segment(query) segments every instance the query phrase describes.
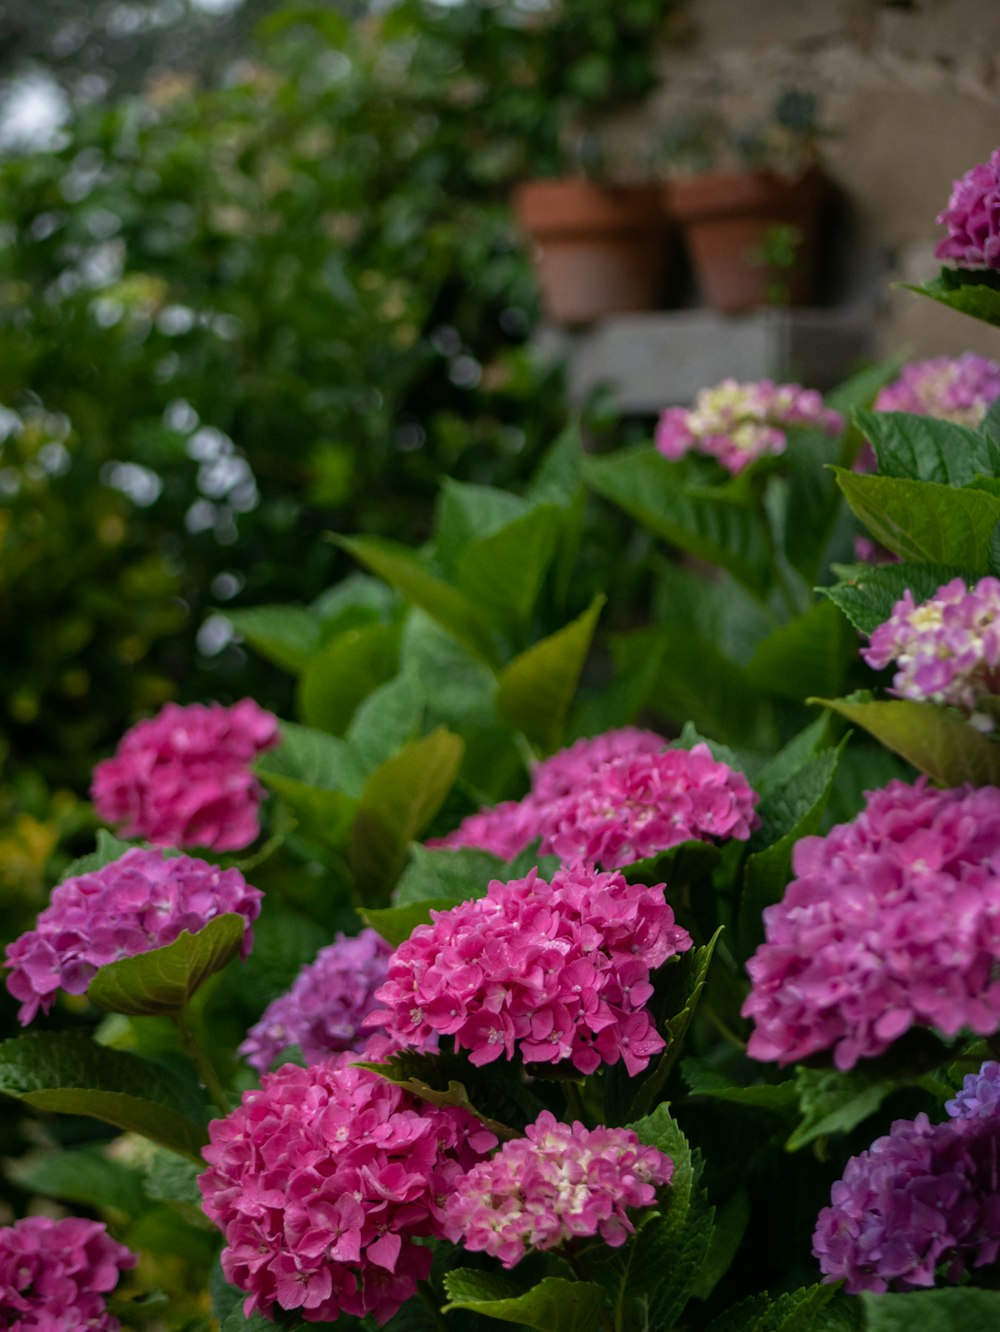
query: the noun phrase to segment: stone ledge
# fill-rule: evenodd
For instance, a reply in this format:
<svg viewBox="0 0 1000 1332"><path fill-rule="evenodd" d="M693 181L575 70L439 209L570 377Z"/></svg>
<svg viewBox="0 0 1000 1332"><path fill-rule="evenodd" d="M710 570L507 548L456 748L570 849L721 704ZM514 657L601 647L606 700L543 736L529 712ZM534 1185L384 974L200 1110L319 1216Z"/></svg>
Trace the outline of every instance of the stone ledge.
<svg viewBox="0 0 1000 1332"><path fill-rule="evenodd" d="M770 378L824 389L834 385L875 356L874 313L871 309L800 309L764 310L741 316L724 316L705 310L640 313L616 316L578 333L547 327L538 339L544 353L567 358L570 395L579 402L600 385L609 388L620 412L640 414L655 413L669 405L690 403L699 389L729 377L742 381Z"/></svg>

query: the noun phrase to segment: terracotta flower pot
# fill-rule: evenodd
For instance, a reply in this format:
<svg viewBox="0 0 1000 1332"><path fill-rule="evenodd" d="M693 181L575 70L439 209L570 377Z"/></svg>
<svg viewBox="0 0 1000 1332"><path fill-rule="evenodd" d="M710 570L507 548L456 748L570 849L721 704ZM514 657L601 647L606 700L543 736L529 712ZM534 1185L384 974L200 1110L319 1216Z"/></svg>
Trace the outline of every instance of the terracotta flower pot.
<svg viewBox="0 0 1000 1332"><path fill-rule="evenodd" d="M799 178L787 178L769 171L711 173L669 182L663 186L666 211L679 225L705 301L711 308L727 313L745 312L767 304L807 304L812 298L823 219L833 195L832 182L818 169L812 168ZM788 265L768 262L777 228L794 228L794 257Z"/></svg>
<svg viewBox="0 0 1000 1332"><path fill-rule="evenodd" d="M567 178L524 183L515 191L514 210L521 227L532 237L544 309L551 320L568 325L584 324L610 314L658 308L674 239L655 185L601 186L583 179Z"/></svg>

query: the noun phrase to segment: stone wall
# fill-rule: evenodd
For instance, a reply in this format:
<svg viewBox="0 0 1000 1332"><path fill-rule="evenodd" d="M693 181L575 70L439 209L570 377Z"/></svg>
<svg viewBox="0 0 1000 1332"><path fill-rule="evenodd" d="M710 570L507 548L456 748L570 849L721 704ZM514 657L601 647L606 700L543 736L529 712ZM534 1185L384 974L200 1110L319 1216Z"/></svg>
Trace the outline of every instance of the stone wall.
<svg viewBox="0 0 1000 1332"><path fill-rule="evenodd" d="M845 304L872 302L882 352L907 348L917 356L972 349L1000 357L1000 334L904 291L888 291L889 280L919 280L937 272L932 246L942 233L933 220L947 200L952 180L1000 145L1000 0L687 0L659 57L663 83L645 106L613 126L611 142L623 158L646 155L672 116L701 108L717 109L730 124L747 124L766 114L778 93L792 86L814 91L821 99L824 122L835 132L823 143L828 169L844 193L849 259L838 273L836 299Z"/></svg>

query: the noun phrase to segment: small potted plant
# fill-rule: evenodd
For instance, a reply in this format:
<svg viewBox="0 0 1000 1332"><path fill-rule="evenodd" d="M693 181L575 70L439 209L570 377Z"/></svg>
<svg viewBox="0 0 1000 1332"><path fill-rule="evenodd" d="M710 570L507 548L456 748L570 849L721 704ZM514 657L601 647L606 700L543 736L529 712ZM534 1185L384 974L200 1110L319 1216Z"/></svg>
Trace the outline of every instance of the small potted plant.
<svg viewBox="0 0 1000 1332"><path fill-rule="evenodd" d="M514 193L514 211L520 225L532 240L544 311L553 322L579 326L612 314L657 308L660 304L673 245L672 228L662 209L659 187L654 183L608 183L604 178L604 156L597 136L590 132L579 134L567 156L575 169L569 174L522 182Z"/></svg>
<svg viewBox="0 0 1000 1332"><path fill-rule="evenodd" d="M660 155L669 176L662 189L666 210L680 228L705 302L723 313L741 313L769 304L807 304L812 298L822 228L834 190L820 163L817 97L810 93L789 89L778 98L770 119L742 134L730 132L721 120L709 114L675 121L664 138Z"/></svg>

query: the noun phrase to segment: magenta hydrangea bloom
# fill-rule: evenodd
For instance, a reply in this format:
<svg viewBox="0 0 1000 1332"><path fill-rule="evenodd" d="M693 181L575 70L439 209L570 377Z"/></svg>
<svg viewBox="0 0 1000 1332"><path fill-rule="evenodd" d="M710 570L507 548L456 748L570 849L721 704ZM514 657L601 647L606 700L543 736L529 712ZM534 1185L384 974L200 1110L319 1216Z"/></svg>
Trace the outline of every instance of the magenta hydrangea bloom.
<svg viewBox="0 0 1000 1332"><path fill-rule="evenodd" d="M621 874L575 865L557 871L549 884L533 869L525 879L490 883L485 897L465 902L447 911L431 911L432 924L418 926L390 958L387 981L376 994L385 1007L372 1014L366 1022L383 1024L392 1038L404 1046L423 1045L436 1036L452 1036L456 1049L468 1049L470 1061L479 1066L519 1051L526 1064L570 1062L585 1075L622 1059L630 1076L642 1071L665 1044L644 1006L653 992L649 974L669 957L691 948L691 937L677 924L660 886L629 885Z"/></svg>
<svg viewBox="0 0 1000 1332"><path fill-rule="evenodd" d="M951 705L964 711L978 730L991 731L995 724L990 715L976 711L981 698L1000 693L1000 580L986 576L970 589L960 577L950 581L925 602L917 604L908 588L894 606L891 618L873 632L868 647L861 650L862 657L873 669L882 669L895 660L897 669L890 692L901 698Z"/></svg>
<svg viewBox="0 0 1000 1332"><path fill-rule="evenodd" d="M96 765L91 794L98 815L128 837L144 838L154 845L184 848L201 847L218 851L241 850L259 835L258 809L265 792L250 768L257 755L279 742L277 719L248 698L232 706L167 704L156 717L136 724L124 735L114 756Z"/></svg>
<svg viewBox="0 0 1000 1332"><path fill-rule="evenodd" d="M759 821L753 809L757 797L744 776L713 757L707 745L698 743L691 750L673 749L612 760L579 780L571 793L541 808L538 825L542 854L555 854L565 861L580 859L597 862L608 868L619 868L685 841L730 838L746 840Z"/></svg>
<svg viewBox="0 0 1000 1332"><path fill-rule="evenodd" d="M475 1167L461 1180L447 1204L447 1235L452 1241L499 1258L506 1269L515 1266L528 1252L552 1249L574 1239L598 1235L611 1247L622 1246L635 1229L627 1212L649 1206L656 1200L656 1187L670 1182L674 1162L655 1147L642 1145L633 1130L600 1126L590 1131L577 1121L570 1125L557 1121L549 1111L543 1111L535 1123L526 1128L525 1137L506 1142L497 1154Z"/></svg>
<svg viewBox="0 0 1000 1332"><path fill-rule="evenodd" d="M1000 1028L1000 930L1000 789L991 787L936 790L922 778L912 785L897 781L867 796L866 806L853 822L835 826L826 836L802 838L793 850L793 878L781 903L764 909L765 941L746 965L753 985L742 1012L756 1024L747 1049L752 1057L786 1064L832 1047L837 1068L850 1070L859 1058L880 1055L912 1025L927 1026L953 1036L965 1027L985 1036Z"/></svg>
<svg viewBox="0 0 1000 1332"><path fill-rule="evenodd" d="M995 1099L960 1101L956 1114L944 1123L932 1124L923 1113L913 1121L895 1121L889 1134L876 1140L869 1150L851 1159L831 1193L831 1206L820 1212L812 1248L827 1281L844 1280L848 1293L902 1291L935 1286L939 1271L945 1283L955 1284L971 1269L995 1263L1000 1252L1000 1183L996 1172L1000 1151L1000 1115ZM997 1064L985 1065L979 1077L991 1091L995 1088Z"/></svg>
<svg viewBox="0 0 1000 1332"><path fill-rule="evenodd" d="M101 1332L119 1332L120 1322L106 1311L106 1296L115 1289L122 1273L136 1266L137 1256L109 1236L102 1222L73 1217L57 1220L37 1215L0 1228L0 1326L10 1332L60 1332L75 1328Z"/></svg>
<svg viewBox="0 0 1000 1332"><path fill-rule="evenodd" d="M100 966L171 944L184 930L194 934L216 916L235 912L246 919L241 955L248 956L252 945L252 923L260 913L262 892L248 883L237 869L222 869L186 855L167 859L159 852L132 848L116 861L65 881L52 892L49 906L40 913L35 928L18 937L6 948L7 988L21 1003L18 1017L23 1026L31 1022L39 1011L49 1012L59 988L70 994L83 994Z"/></svg>
<svg viewBox="0 0 1000 1332"><path fill-rule="evenodd" d="M305 1069L290 1064L263 1079L261 1089L245 1093L238 1109L210 1126L210 1144L202 1152L210 1168L198 1178L205 1213L223 1232L222 1268L228 1282L246 1294L245 1315L295 1309L306 1322L335 1321L341 1313L358 1317L370 1314L382 1325L416 1292L417 1282L428 1277L433 1252L417 1240L443 1237L445 1201L466 1172L496 1145L496 1137L467 1111L421 1103L370 1071L350 1066L346 1054Z"/></svg>
<svg viewBox="0 0 1000 1332"><path fill-rule="evenodd" d="M947 206L936 218L937 224L947 227L947 236L936 244L935 254L938 258L955 260L960 269L1000 269L1000 149L996 149L986 163L977 164L954 182Z"/></svg>
<svg viewBox="0 0 1000 1332"><path fill-rule="evenodd" d="M787 446L786 427L803 425L821 429L832 436L840 433L845 427L843 416L825 406L819 393L796 384L776 384L768 380L746 383L726 378L719 385L699 391L692 409L670 407L660 417L655 434L655 446L668 459L677 460L693 452L713 457L734 476L761 457L782 454Z"/></svg>
<svg viewBox="0 0 1000 1332"><path fill-rule="evenodd" d="M238 1049L259 1072L266 1072L292 1045L298 1045L307 1064L317 1063L334 1053L363 1050L371 1036L361 1030L361 1021L378 1006L374 991L385 981L391 948L373 929L364 929L355 938L338 934L334 942L321 950L313 961L302 969L289 991L272 1002Z"/></svg>
<svg viewBox="0 0 1000 1332"><path fill-rule="evenodd" d="M477 847L510 859L540 838L540 853L557 855L565 862L592 860L607 868L618 868L688 840L718 838L746 839L758 822L754 809L757 798L743 775L713 758L704 742L688 750L665 748L667 742L653 732L624 727L592 739L581 740L537 766L530 793L520 802L510 801L470 816L452 833L427 845L446 848Z"/></svg>

